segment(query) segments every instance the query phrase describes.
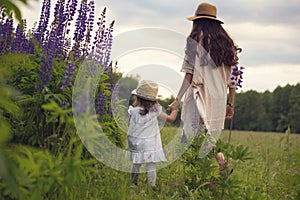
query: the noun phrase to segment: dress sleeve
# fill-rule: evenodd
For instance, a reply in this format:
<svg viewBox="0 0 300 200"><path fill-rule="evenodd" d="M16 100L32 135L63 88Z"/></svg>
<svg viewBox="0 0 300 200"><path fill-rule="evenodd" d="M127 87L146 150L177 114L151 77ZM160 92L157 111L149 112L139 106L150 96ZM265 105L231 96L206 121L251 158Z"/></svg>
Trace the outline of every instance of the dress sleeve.
<svg viewBox="0 0 300 200"><path fill-rule="evenodd" d="M188 36L186 43L185 54L182 66L181 72L183 72L193 74L194 70L195 60L197 51L196 48L197 44L194 40L189 37Z"/></svg>
<svg viewBox="0 0 300 200"><path fill-rule="evenodd" d="M132 111L134 107L133 106L129 106L128 110L128 114L131 115L132 113Z"/></svg>

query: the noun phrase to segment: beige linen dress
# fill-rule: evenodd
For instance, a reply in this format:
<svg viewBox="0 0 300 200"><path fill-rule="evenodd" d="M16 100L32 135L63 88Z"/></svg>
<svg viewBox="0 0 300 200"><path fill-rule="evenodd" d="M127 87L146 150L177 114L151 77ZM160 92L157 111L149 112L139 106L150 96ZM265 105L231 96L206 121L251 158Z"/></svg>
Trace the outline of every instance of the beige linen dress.
<svg viewBox="0 0 300 200"><path fill-rule="evenodd" d="M184 123L183 127L184 135L186 139L192 138L207 131L207 135L213 137L207 139L212 139L216 141L219 137L221 132L224 127L225 116L226 112L227 92L228 87L235 87L231 80L232 67L224 66L216 66L210 56L200 44L197 44L193 53L186 53L181 72L193 74L192 82L185 94L181 116ZM210 151L207 148L206 151Z"/></svg>

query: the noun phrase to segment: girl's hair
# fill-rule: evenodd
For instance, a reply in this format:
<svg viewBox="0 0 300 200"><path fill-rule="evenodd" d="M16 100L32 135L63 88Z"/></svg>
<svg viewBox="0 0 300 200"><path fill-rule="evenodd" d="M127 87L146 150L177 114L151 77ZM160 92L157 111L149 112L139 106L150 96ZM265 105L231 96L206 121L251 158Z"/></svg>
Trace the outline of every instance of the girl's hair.
<svg viewBox="0 0 300 200"><path fill-rule="evenodd" d="M152 101L141 98L137 96L136 96L135 100L133 104L135 106L139 106L143 108L141 109L140 110L140 115L147 115L145 114L149 113L150 109L152 110L153 108L155 111L155 106L157 103L157 101Z"/></svg>
<svg viewBox="0 0 300 200"><path fill-rule="evenodd" d="M227 66L234 66L238 64L238 58L237 53L241 52L241 48L238 48L234 43L232 39L224 29L219 21L214 20L210 19L203 18L194 20L192 30L189 37L201 44L213 60L217 67L223 64Z"/></svg>

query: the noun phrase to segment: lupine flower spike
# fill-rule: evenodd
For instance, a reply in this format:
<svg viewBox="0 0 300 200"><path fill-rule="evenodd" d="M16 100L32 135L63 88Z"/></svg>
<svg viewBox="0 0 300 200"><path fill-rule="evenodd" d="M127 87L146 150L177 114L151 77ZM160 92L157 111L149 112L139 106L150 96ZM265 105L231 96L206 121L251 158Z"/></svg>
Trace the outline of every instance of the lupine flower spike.
<svg viewBox="0 0 300 200"><path fill-rule="evenodd" d="M231 85L236 86L236 89L241 88L242 88L243 76L243 70L246 68L242 66L240 67L236 66L232 69L231 80Z"/></svg>

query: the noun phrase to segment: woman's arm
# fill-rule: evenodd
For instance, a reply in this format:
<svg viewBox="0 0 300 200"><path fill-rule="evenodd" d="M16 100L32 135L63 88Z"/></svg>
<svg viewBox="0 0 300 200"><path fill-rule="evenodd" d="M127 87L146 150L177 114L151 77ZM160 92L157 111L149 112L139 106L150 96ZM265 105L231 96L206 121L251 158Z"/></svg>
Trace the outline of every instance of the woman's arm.
<svg viewBox="0 0 300 200"><path fill-rule="evenodd" d="M235 98L235 94L236 88L235 87L233 88L229 88L229 96L228 103L226 109L226 114L225 119L232 119L234 114L234 108Z"/></svg>
<svg viewBox="0 0 300 200"><path fill-rule="evenodd" d="M186 73L181 86L177 96L175 100L167 107L171 108L174 107L178 107L182 98L186 91L188 89L192 82L193 76L193 74L187 73Z"/></svg>

